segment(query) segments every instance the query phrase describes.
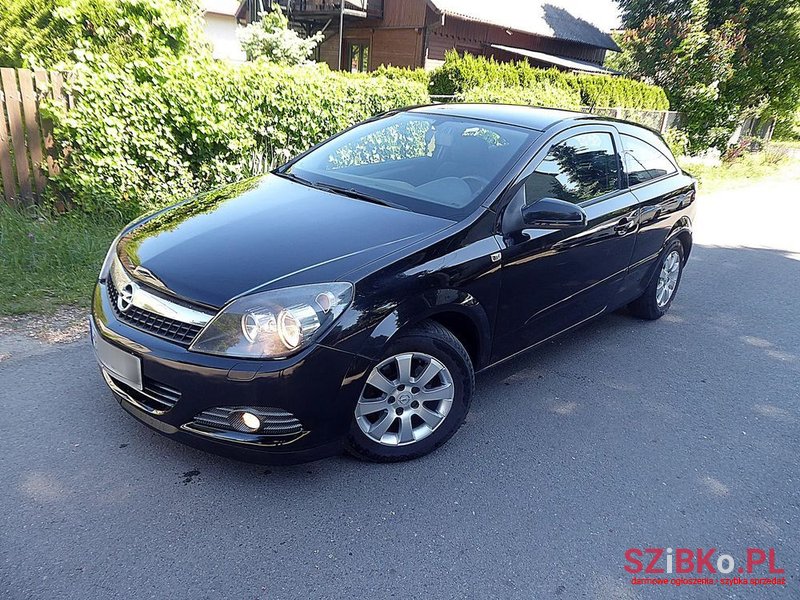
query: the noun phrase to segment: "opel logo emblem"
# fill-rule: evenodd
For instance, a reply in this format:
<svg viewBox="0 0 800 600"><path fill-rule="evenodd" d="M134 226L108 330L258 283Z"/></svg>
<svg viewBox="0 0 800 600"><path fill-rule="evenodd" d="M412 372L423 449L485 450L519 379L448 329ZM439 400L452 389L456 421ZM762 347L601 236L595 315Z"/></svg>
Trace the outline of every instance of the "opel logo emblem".
<svg viewBox="0 0 800 600"><path fill-rule="evenodd" d="M121 312L126 312L132 305L135 288L133 283L127 283L122 288L119 293L117 300L117 306Z"/></svg>

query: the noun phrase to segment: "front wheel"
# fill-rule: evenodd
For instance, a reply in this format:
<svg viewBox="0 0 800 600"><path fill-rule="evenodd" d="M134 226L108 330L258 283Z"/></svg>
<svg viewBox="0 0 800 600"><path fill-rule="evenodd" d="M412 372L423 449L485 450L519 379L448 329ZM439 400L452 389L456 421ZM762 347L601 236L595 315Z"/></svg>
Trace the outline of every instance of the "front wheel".
<svg viewBox="0 0 800 600"><path fill-rule="evenodd" d="M463 422L468 411L474 387L474 370L469 356L461 343L449 330L434 322L426 322L403 334L390 344L383 358L370 372L358 400L346 445L348 451L359 458L379 462L393 462L418 458L441 446L454 434Z"/></svg>
<svg viewBox="0 0 800 600"><path fill-rule="evenodd" d="M685 261L683 244L677 239L670 243L662 254L660 261L657 267L657 273L641 297L629 304L629 309L632 314L643 319L654 320L663 316L668 310L675 296L680 282Z"/></svg>

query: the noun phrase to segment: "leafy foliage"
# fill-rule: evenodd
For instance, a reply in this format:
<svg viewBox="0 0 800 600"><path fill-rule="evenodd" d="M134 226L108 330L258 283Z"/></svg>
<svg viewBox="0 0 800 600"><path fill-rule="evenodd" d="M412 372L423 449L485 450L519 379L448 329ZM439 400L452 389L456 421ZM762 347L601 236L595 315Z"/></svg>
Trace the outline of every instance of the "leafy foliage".
<svg viewBox="0 0 800 600"><path fill-rule="evenodd" d="M496 93L505 93L497 90L520 87L532 90L538 86L549 91L541 93L543 97L555 98L557 94L572 98L576 92L579 96L579 104L602 107L623 107L647 110L664 110L669 108L669 103L663 90L655 86L625 78L597 75L568 73L552 69L545 70L533 67L525 61L506 63L500 63L493 59L450 51L446 55L445 63L431 74L431 94L462 96L471 89L488 86ZM528 97L534 98L537 91L528 92ZM575 106L573 101L564 107Z"/></svg>
<svg viewBox="0 0 800 600"><path fill-rule="evenodd" d="M390 79L403 79L416 81L425 85L426 87L430 85L430 72L421 68L413 69L383 65L383 64L369 74L372 76L383 77Z"/></svg>
<svg viewBox="0 0 800 600"><path fill-rule="evenodd" d="M670 128L664 133L663 137L674 156L683 156L687 154L689 146L689 139L687 134L685 131L675 128Z"/></svg>
<svg viewBox="0 0 800 600"><path fill-rule="evenodd" d="M644 78L666 88L673 104L688 116L687 127L693 149L698 150L711 145L723 148L739 121L748 116L770 114L785 120L796 110L800 101L800 3L781 0L747 0L743 2L727 0L620 0L624 22L628 29L618 40L624 51L622 56L616 59L616 67L631 76Z"/></svg>
<svg viewBox="0 0 800 600"><path fill-rule="evenodd" d="M110 61L122 64L134 59L156 59L208 54L200 13L192 0L4 0L0 15L0 66L48 68L95 55L107 55Z"/></svg>
<svg viewBox="0 0 800 600"><path fill-rule="evenodd" d="M800 108L798 111L780 116L775 128L774 137L781 140L800 140Z"/></svg>
<svg viewBox="0 0 800 600"><path fill-rule="evenodd" d="M329 71L326 66L286 67L260 60L238 66L206 59L122 66L97 59L76 64L66 85L77 101L70 111L52 102L44 108L54 122L55 138L61 146L60 173L52 173L49 188L55 196L68 198L76 208L87 211L115 211L128 215L258 173L358 121L389 109L429 101L426 89L417 82L351 76Z"/></svg>
<svg viewBox="0 0 800 600"><path fill-rule="evenodd" d="M487 84L475 87L461 93L456 96L457 101L462 102L491 103L501 103L576 109L580 107L580 94L577 90L567 89L551 85L544 82L534 87L506 86Z"/></svg>
<svg viewBox="0 0 800 600"><path fill-rule="evenodd" d="M290 28L288 19L283 13L280 6L276 4L272 12L266 12L260 13L260 19L250 24L241 31L239 35L242 47L248 60L263 58L271 62L289 65L298 65L306 63L316 47L324 38L324 34L320 32L309 38L303 38L296 32Z"/></svg>

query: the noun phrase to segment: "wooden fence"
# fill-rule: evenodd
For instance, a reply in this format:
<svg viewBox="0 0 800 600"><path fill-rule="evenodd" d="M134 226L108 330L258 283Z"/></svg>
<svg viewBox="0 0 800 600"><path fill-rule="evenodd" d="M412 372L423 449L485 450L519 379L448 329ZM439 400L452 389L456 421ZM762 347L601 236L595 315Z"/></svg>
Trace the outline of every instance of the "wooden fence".
<svg viewBox="0 0 800 600"><path fill-rule="evenodd" d="M55 172L57 166L54 161L56 151L51 124L43 118L39 109L43 99L49 97L64 102L68 102L63 89L63 76L59 73L8 68L0 68L0 188L6 203L13 207L22 207L34 204L40 200L46 184L47 174Z"/></svg>

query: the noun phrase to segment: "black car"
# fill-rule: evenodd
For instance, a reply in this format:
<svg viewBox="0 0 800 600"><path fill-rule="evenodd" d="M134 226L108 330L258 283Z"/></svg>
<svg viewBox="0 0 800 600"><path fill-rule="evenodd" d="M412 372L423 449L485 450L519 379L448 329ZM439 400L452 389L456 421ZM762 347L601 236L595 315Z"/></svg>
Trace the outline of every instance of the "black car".
<svg viewBox="0 0 800 600"><path fill-rule="evenodd" d="M124 408L147 425L188 444L242 459L264 462L295 462L314 459L346 449L361 458L394 462L424 455L447 441L465 420L474 387L475 373L624 305L636 316L656 320L669 309L691 249L696 181L681 171L660 135L635 124L556 110L497 105L448 104L395 111L360 124L324 142L266 176L222 188L148 216L125 228L110 249L92 299L92 339L104 378Z"/></svg>

